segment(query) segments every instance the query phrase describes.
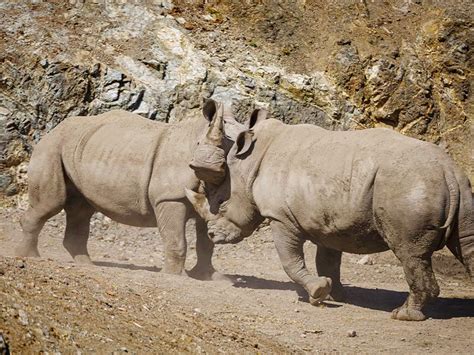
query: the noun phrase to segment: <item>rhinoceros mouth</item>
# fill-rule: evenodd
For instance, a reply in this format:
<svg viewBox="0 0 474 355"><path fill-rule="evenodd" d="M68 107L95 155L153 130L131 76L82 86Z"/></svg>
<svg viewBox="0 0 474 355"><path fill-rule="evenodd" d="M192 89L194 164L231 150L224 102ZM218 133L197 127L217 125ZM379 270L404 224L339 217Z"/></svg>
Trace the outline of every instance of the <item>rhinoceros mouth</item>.
<svg viewBox="0 0 474 355"><path fill-rule="evenodd" d="M227 233L221 231L209 230L208 234L210 239L216 244L235 244L239 242L243 239L240 234L235 232Z"/></svg>

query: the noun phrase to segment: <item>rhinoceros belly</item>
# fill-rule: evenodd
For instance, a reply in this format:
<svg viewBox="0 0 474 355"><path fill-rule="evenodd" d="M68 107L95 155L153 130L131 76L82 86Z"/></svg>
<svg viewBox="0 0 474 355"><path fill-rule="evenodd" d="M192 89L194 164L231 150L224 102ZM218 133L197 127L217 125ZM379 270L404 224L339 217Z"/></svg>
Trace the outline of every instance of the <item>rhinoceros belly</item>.
<svg viewBox="0 0 474 355"><path fill-rule="evenodd" d="M287 205L298 226L304 230L309 238L316 243L331 248L352 253L372 253L386 250L389 248L376 230L373 219L372 201L374 182L377 169L376 164L368 159L358 159L354 153L350 152L337 159L326 158L313 163L313 167L297 174L290 174L287 192Z"/></svg>
<svg viewBox="0 0 474 355"><path fill-rule="evenodd" d="M126 124L112 122L84 132L80 138L64 155L64 162L68 175L77 189L96 209L114 220L125 224L139 226L156 226L156 221L148 195L148 188L155 155L158 148L160 132L151 130L146 126L130 127L130 123Z"/></svg>

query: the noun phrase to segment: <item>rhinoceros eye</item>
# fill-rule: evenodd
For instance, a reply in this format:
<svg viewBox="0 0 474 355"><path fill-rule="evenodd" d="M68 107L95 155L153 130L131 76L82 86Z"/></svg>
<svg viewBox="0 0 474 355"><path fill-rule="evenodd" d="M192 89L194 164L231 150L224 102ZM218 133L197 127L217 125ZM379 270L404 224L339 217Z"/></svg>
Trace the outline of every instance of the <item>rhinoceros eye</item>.
<svg viewBox="0 0 474 355"><path fill-rule="evenodd" d="M224 213L226 212L227 204L228 200L220 200L219 205L219 213Z"/></svg>

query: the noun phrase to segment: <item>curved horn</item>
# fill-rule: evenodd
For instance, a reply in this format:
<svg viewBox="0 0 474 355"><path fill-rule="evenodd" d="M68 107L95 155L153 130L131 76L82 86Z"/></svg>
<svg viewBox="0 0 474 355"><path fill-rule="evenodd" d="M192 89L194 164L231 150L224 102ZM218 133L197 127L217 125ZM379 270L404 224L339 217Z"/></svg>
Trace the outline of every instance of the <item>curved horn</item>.
<svg viewBox="0 0 474 355"><path fill-rule="evenodd" d="M224 109L222 103L217 103L217 109L215 113L209 129L206 135L207 144L211 144L218 147L222 147L223 133L223 123Z"/></svg>
<svg viewBox="0 0 474 355"><path fill-rule="evenodd" d="M196 176L201 180L215 184L219 184L225 177L225 153L223 149L223 142L224 134L223 130L224 120L224 108L222 104L214 101L209 104L207 102L203 111L207 119L213 116L209 127L203 139L198 145L193 155L193 159L189 165L195 172Z"/></svg>

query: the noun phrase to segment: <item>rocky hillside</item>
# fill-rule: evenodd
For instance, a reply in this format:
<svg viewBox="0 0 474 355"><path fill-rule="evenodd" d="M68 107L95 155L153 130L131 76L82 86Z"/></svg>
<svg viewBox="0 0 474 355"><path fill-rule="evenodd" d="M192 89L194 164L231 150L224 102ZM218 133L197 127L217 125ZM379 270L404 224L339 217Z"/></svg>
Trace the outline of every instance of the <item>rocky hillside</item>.
<svg viewBox="0 0 474 355"><path fill-rule="evenodd" d="M273 116L290 123L309 122L331 129L358 129L377 126L391 127L405 134L441 144L474 179L474 136L472 88L474 8L470 0L397 0L375 1L370 0L298 1L281 0L239 1L232 0L210 1L70 1L66 2L5 0L0 5L0 143L2 154L0 165L0 192L7 203L16 203L25 187L26 164L33 145L42 135L68 116L96 114L115 108L123 108L153 119L170 122L189 119L199 114L203 99L211 97L233 101L236 116L243 121L254 105L267 106Z"/></svg>

